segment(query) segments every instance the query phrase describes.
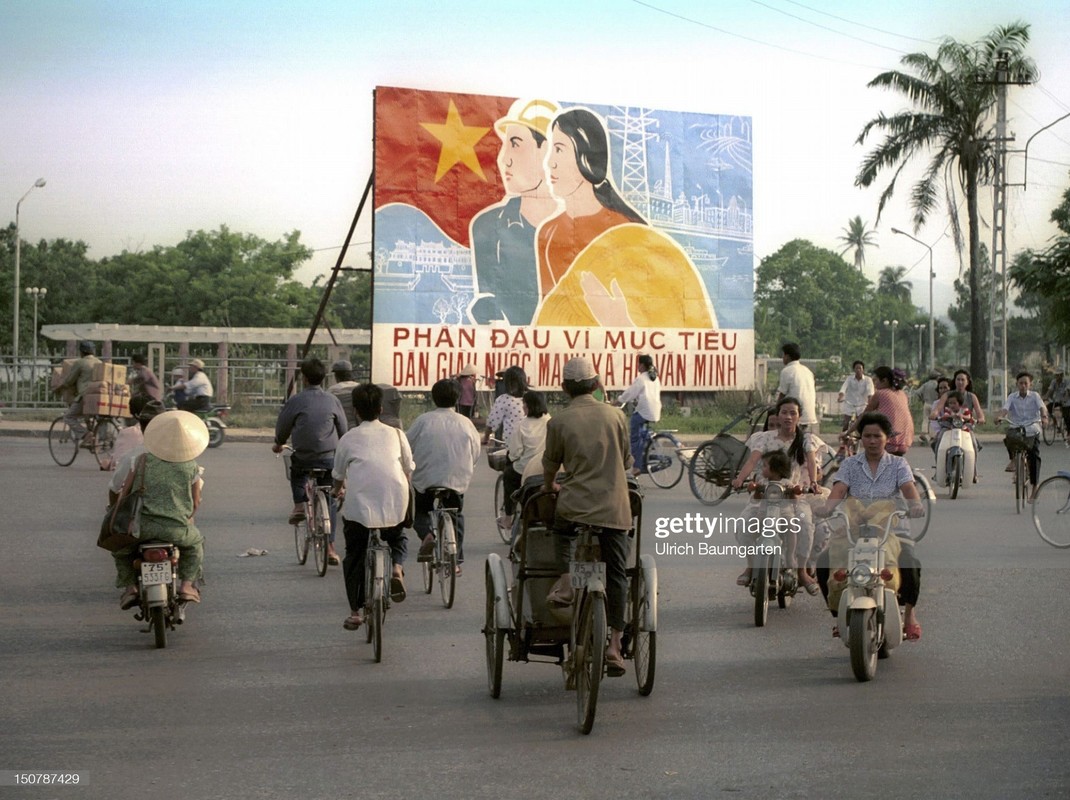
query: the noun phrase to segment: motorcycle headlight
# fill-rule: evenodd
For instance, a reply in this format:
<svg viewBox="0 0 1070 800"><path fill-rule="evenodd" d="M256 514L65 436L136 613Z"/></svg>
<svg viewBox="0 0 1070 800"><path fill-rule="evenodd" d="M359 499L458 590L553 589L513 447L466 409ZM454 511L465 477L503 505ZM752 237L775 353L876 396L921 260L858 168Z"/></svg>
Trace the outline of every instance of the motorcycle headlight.
<svg viewBox="0 0 1070 800"><path fill-rule="evenodd" d="M872 585L876 582L876 573L871 567L865 564L858 564L851 570L850 577L850 581L853 585L865 587Z"/></svg>

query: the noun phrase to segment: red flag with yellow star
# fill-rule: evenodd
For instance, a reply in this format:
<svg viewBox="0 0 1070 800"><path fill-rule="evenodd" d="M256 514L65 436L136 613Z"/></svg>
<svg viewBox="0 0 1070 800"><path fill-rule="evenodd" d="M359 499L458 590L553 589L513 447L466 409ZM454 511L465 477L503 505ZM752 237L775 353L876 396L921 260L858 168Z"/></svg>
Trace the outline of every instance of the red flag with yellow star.
<svg viewBox="0 0 1070 800"><path fill-rule="evenodd" d="M477 212L502 198L503 189L496 163L500 140L494 131L494 123L509 110L511 99L497 97L385 87L378 87L375 96L375 207L379 208L394 203L406 204L421 210L458 244L469 247L469 222Z"/></svg>

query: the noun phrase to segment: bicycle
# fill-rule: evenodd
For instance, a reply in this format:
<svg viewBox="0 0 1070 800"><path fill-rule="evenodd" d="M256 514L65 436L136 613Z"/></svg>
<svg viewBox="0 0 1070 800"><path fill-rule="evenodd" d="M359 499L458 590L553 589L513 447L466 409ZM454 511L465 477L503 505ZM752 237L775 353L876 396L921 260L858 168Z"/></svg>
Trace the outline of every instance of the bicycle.
<svg viewBox="0 0 1070 800"><path fill-rule="evenodd" d="M1070 471L1063 470L1041 482L1033 495L1032 516L1034 526L1042 539L1054 547L1061 549L1070 548Z"/></svg>
<svg viewBox="0 0 1070 800"><path fill-rule="evenodd" d="M110 466L111 455L119 430L123 425L110 416L87 415L84 419L87 433L80 439L76 438L62 415L52 422L48 435L49 450L54 461L61 466L69 466L74 462L80 449L91 449L101 469Z"/></svg>
<svg viewBox="0 0 1070 800"><path fill-rule="evenodd" d="M431 512L433 533L435 537L435 544L430 561L421 562L423 574L423 586L425 593L430 594L437 575L443 604L448 609L452 608L454 603L457 572L458 547L456 533L456 516L458 509L444 505L452 491L445 487L431 487L425 491L433 494L433 506Z"/></svg>
<svg viewBox="0 0 1070 800"><path fill-rule="evenodd" d="M506 496L504 484L504 471L509 463L507 454L506 443L502 440L491 437L490 444L500 446L494 450L487 450L488 465L499 473L495 483L493 498L494 505L493 510L495 522L499 537L506 544L510 543L512 536L511 526L502 524L502 520L506 517L505 504Z"/></svg>
<svg viewBox="0 0 1070 800"><path fill-rule="evenodd" d="M382 657L382 633L386 611L389 607L388 594L386 590L387 575L391 570L392 559L389 546L381 537L379 528L370 531L365 561L365 601L364 612L366 628L366 642L373 644L374 661L380 664Z"/></svg>
<svg viewBox="0 0 1070 800"><path fill-rule="evenodd" d="M569 565L570 584L574 593L570 633L570 651L565 663L566 689L574 689L577 693L577 720L582 733L589 734L593 727L600 685L604 669L608 630L606 614L606 564L600 560L600 551L593 526L581 525L577 527L577 540L573 559Z"/></svg>
<svg viewBox="0 0 1070 800"><path fill-rule="evenodd" d="M685 467L689 466L696 449L687 447L674 435L677 431L673 428L651 432L649 421L644 425L644 456L645 472L655 485L665 489L673 488L682 478Z"/></svg>
<svg viewBox="0 0 1070 800"><path fill-rule="evenodd" d="M1062 439L1066 440L1066 433L1060 407L1053 405L1049 408L1048 423L1042 426L1042 435L1044 443L1049 446L1053 445L1058 439Z"/></svg>
<svg viewBox="0 0 1070 800"><path fill-rule="evenodd" d="M319 480L331 476L331 470L319 468L307 470L304 485L305 500L303 504L304 516L302 520L294 524L294 537L297 560L299 565L305 565L310 547L313 551L317 573L321 578L326 574L329 558L331 528L331 485L320 485ZM292 448L285 446L282 453L287 481L289 482L292 469Z"/></svg>
<svg viewBox="0 0 1070 800"><path fill-rule="evenodd" d="M745 461L749 451L744 443L729 433L742 420L747 419L749 429L746 439L768 421L768 416L774 411L774 406L758 404L748 408L726 424L714 438L702 443L696 448L689 465L689 482L692 493L703 504L712 506L719 505L732 491L731 482Z"/></svg>
<svg viewBox="0 0 1070 800"><path fill-rule="evenodd" d="M1012 470L1015 489L1015 507L1016 513L1021 513L1029 498L1029 486L1028 453L1034 446L1036 437L1028 434L1025 426L1016 426L1008 429L1006 437L1012 452ZM997 424L1003 423L1001 419Z"/></svg>

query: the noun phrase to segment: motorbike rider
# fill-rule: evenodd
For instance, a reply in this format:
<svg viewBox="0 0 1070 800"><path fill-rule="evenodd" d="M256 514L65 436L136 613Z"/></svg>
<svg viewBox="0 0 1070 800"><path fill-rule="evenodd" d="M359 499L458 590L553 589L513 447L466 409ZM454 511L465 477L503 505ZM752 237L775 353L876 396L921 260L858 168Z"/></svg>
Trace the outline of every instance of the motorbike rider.
<svg viewBox="0 0 1070 800"><path fill-rule="evenodd" d="M845 459L836 475L832 491L823 507L817 510L818 516L827 516L847 497L868 501L896 499L901 495L909 504L908 516L921 517L924 511L910 467L905 458L887 452L886 447L892 432L892 424L886 416L877 412L866 412L858 421L862 452ZM908 538L886 543L898 563L900 575L899 601L904 604L904 637L910 641L920 640L922 631L915 610L919 595L921 566L913 552L913 546ZM824 598L829 599L830 554L837 550L836 544L846 538L844 532L833 536L828 549L818 561L817 576ZM838 609L829 607L834 618L838 615ZM833 628L833 636L839 636L838 626Z"/></svg>
<svg viewBox="0 0 1070 800"><path fill-rule="evenodd" d="M608 676L617 677L626 673L621 648L627 588L626 565L628 546L627 532L632 526L632 519L627 470L632 466L627 422L620 410L594 400L592 393L598 385L598 376L588 358L576 357L566 362L562 374L562 389L570 398L569 405L547 423L546 443L542 459L544 486L547 491L556 491L555 548L558 561L566 575L572 534L577 523L595 526L606 571L607 620L612 634L605 655ZM569 476L568 480L557 484L556 475L562 465Z"/></svg>
<svg viewBox="0 0 1070 800"><path fill-rule="evenodd" d="M272 451L279 454L288 439L292 439L293 451L290 474L293 509L288 519L290 525L300 524L305 518L304 504L311 498L306 497L305 481L311 470L327 470L318 479L319 485L330 486L332 482L329 472L334 466L336 445L348 428L345 412L337 398L321 387L327 372L319 358L307 358L299 365L305 389L288 399L277 419ZM334 565L342 564L335 550L335 505L332 501L330 513L332 521L330 540L328 546L328 563Z"/></svg>
<svg viewBox="0 0 1070 800"><path fill-rule="evenodd" d="M964 398L961 392L954 390L948 393L945 399L943 412L937 420L940 427L932 446L934 453L938 452L940 439L944 431L948 430L954 427L956 419L961 421L963 430L971 433L974 421L970 409L964 406Z"/></svg>
<svg viewBox="0 0 1070 800"><path fill-rule="evenodd" d="M178 380L175 385L176 393L182 390L185 399L177 404L179 409L193 412L208 411L211 407L211 399L215 393L212 384L204 370L204 362L198 358L192 358L188 364L189 377L184 380Z"/></svg>
<svg viewBox="0 0 1070 800"><path fill-rule="evenodd" d="M140 518L140 539L170 542L178 547L180 555L177 571L180 583L177 597L181 600L200 603L200 594L194 583L201 577L203 557L203 537L194 523L194 514L200 504L203 471L195 460L207 447L209 435L204 422L185 411L162 411L159 404L149 403L141 414L149 418L144 429L143 453L133 452L127 455L117 470L111 486L121 488L131 470L136 468L137 460L143 456L143 503ZM138 604L138 596L133 561L138 545L113 552L117 573L116 586L124 590L120 599L121 608L128 609ZM115 502L118 493L111 491L111 502Z"/></svg>

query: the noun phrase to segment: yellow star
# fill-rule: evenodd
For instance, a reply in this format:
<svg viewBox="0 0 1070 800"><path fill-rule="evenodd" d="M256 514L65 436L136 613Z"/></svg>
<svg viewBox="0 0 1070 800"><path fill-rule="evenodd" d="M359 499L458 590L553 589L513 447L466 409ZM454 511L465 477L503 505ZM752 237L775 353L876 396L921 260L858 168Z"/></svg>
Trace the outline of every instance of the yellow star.
<svg viewBox="0 0 1070 800"><path fill-rule="evenodd" d="M419 124L442 143L435 178L436 184L458 162L462 163L485 182L485 177L474 148L479 141L491 129L487 127L465 126L453 101L449 105L445 124L423 122Z"/></svg>

